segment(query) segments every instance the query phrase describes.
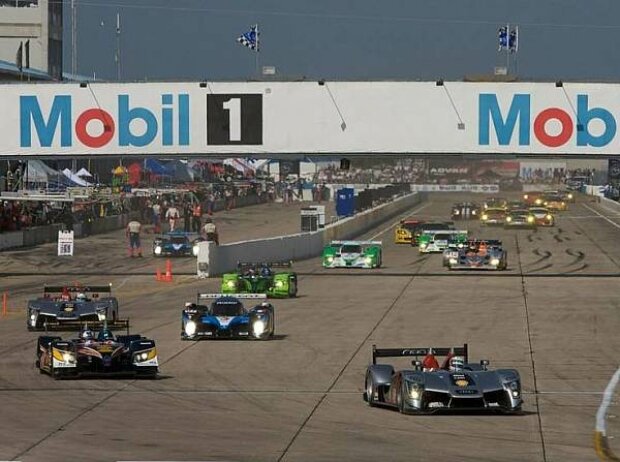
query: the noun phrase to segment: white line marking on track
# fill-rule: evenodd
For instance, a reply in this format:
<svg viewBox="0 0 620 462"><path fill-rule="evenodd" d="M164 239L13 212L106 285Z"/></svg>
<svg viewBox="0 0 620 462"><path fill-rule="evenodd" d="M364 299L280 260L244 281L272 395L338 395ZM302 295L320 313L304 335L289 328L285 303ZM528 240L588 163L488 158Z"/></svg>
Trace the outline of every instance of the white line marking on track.
<svg viewBox="0 0 620 462"><path fill-rule="evenodd" d="M586 204L583 204L583 206L591 211L608 222L612 225L619 229L620 229L620 224L617 223L613 221L607 217L603 215L599 212Z"/></svg>
<svg viewBox="0 0 620 462"><path fill-rule="evenodd" d="M402 219L413 214L417 213L432 204L429 202L427 203L421 207L412 211L410 211L403 215L399 217L399 219L373 236L368 239L370 241L374 240L374 239L388 231L397 225L400 221Z"/></svg>

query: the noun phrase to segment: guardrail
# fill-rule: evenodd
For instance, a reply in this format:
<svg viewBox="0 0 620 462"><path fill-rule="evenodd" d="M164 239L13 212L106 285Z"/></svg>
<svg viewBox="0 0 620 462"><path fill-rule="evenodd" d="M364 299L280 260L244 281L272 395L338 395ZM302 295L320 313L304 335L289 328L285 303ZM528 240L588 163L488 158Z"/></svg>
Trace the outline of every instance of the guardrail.
<svg viewBox="0 0 620 462"><path fill-rule="evenodd" d="M612 400L613 395L620 379L620 367L612 377L605 390L603 395L603 399L597 412L594 439L594 444L595 450L600 460L605 461L620 461L620 459L614 454L609 445L607 434L607 427L606 422L607 412Z"/></svg>
<svg viewBox="0 0 620 462"><path fill-rule="evenodd" d="M256 261L297 260L309 258L320 255L325 244L333 240L349 239L360 235L374 227L400 214L418 204L426 197L422 194L412 193L384 204L328 225L323 229L315 232L301 233L270 238L244 241L216 246L213 242L208 245L208 276L212 277L235 269L238 261Z"/></svg>

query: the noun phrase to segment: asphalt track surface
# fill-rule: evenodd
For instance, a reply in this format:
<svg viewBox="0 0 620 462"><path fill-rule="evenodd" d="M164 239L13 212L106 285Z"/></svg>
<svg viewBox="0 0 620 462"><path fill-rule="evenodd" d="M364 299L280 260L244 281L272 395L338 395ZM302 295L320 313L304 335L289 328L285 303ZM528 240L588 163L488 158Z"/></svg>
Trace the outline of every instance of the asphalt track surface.
<svg viewBox="0 0 620 462"><path fill-rule="evenodd" d="M620 288L620 218L585 198L581 199L558 218L557 227L535 231L482 228L476 221L462 224L476 236L502 239L509 252L509 270L501 273L452 273L442 268L439 255L420 255L416 248L393 244L393 223L385 223L363 237L384 240L384 268L373 271L323 270L317 258L295 264L300 274L300 293L297 299L276 300L277 336L272 342L228 341L183 342L179 339L181 307L199 291L216 291L219 281L180 276L171 283L157 283L152 276L126 276L131 272L155 267L155 259L118 259L124 250L118 233L79 240L79 248L88 251L68 262L55 257L51 245L0 255L13 269L34 274L1 278L2 289L9 292L10 315L0 320L0 459L29 461L204 460L251 461L438 461L597 461L592 444L595 416L604 388L618 366L620 321L618 293ZM161 367L161 379L151 381L117 380L55 381L34 369L36 335L25 330L25 301L39 294L43 284L74 280L61 272L84 264L84 273L110 269L122 275L80 277L82 283L113 282L123 313L131 319L132 330L156 339ZM381 347L451 346L469 342L472 359L490 359L492 367L516 367L521 373L525 397L524 414L515 416L469 414L421 416L405 416L390 410L369 407L362 401L363 380L373 343ZM415 209L420 218L447 218L455 195L434 195ZM247 223L240 221L235 233L257 220L266 219L266 226L279 228L267 211L257 209L258 218L248 211ZM174 260L174 269L191 271L192 261ZM58 276L36 274L53 267ZM611 422L609 433L617 432L617 422ZM617 399L609 412L618 415Z"/></svg>

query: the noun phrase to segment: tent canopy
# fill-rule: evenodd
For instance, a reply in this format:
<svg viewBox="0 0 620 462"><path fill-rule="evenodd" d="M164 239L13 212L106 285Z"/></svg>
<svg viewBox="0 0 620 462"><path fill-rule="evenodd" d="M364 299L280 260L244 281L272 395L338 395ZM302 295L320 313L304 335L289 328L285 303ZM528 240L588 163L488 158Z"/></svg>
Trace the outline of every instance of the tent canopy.
<svg viewBox="0 0 620 462"><path fill-rule="evenodd" d="M88 177L92 178L94 176L85 168L81 168L76 174L77 176L82 177Z"/></svg>

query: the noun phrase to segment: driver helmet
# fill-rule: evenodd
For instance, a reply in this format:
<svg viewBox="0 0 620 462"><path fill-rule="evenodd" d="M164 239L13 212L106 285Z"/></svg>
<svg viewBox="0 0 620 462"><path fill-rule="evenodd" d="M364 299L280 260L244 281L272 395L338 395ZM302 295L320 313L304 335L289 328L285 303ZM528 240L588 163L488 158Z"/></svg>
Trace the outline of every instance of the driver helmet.
<svg viewBox="0 0 620 462"><path fill-rule="evenodd" d="M460 356L455 356L450 359L449 364L449 370L452 371L459 371L463 370L465 362L464 363L464 358Z"/></svg>
<svg viewBox="0 0 620 462"><path fill-rule="evenodd" d="M77 294L76 299L78 301L85 301L86 299L86 294L81 292Z"/></svg>
<svg viewBox="0 0 620 462"><path fill-rule="evenodd" d="M107 328L103 328L99 333L98 338L99 341L114 341L114 336L111 330Z"/></svg>
<svg viewBox="0 0 620 462"><path fill-rule="evenodd" d="M468 250L471 252L476 252L478 247L476 243L474 242L470 242L468 246Z"/></svg>
<svg viewBox="0 0 620 462"><path fill-rule="evenodd" d="M261 275L264 276L270 276L271 274L271 269L269 268L270 267L266 265L261 268Z"/></svg>
<svg viewBox="0 0 620 462"><path fill-rule="evenodd" d="M80 338L85 341L94 340L95 337L93 331L89 330L91 329L85 328L80 335Z"/></svg>

